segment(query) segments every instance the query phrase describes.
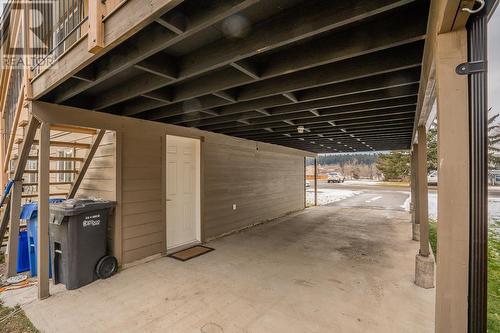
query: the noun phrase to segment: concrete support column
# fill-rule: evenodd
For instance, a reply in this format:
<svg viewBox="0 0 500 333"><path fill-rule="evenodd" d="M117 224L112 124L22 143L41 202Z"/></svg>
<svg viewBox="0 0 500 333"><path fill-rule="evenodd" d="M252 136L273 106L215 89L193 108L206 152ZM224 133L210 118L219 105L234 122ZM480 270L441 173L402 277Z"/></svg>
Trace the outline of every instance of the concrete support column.
<svg viewBox="0 0 500 333"><path fill-rule="evenodd" d="M417 178L417 174L418 156L417 152L418 148L418 144L413 144L412 148L411 157L411 203L412 225L412 239L419 242L420 236L420 227L418 215L418 199Z"/></svg>
<svg viewBox="0 0 500 333"><path fill-rule="evenodd" d="M436 286L436 332L443 332L466 333L468 328L468 281L469 247L470 192L469 187L469 141L468 80L467 76L455 74L456 65L467 61L467 31L463 29L437 36L436 65L438 113L438 154L439 158L438 171L438 244Z"/></svg>
<svg viewBox="0 0 500 333"><path fill-rule="evenodd" d="M415 284L423 288L434 288L434 259L432 255L430 255L429 240L428 202L427 173L427 135L425 126L419 126L418 129L417 162L416 182L418 194L418 220L419 224L420 244L419 252L416 256L415 271Z"/></svg>

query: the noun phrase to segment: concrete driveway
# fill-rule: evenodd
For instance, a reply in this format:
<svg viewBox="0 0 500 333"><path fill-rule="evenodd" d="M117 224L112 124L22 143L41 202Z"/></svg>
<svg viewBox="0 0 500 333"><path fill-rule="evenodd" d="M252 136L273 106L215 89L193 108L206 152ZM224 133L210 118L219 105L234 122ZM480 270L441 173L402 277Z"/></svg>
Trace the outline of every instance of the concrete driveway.
<svg viewBox="0 0 500 333"><path fill-rule="evenodd" d="M60 290L44 302L33 301L23 306L30 319L42 332L291 332L434 332L434 290L420 289L413 284L414 260L419 244L411 240L411 227L408 213L400 208L407 196L396 190L364 193L329 206L311 208L280 219L209 243L216 251L183 263L170 258L161 258L129 268L107 280L99 281L75 291ZM390 205L384 208L380 204L389 201Z"/></svg>

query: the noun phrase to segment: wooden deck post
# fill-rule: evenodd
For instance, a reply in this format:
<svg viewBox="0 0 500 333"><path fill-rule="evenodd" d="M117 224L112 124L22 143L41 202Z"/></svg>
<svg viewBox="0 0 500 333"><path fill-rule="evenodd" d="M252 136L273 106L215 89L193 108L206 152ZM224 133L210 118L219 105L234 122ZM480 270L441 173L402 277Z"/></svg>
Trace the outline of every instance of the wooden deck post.
<svg viewBox="0 0 500 333"><path fill-rule="evenodd" d="M412 239L419 242L420 236L420 229L419 218L418 211L419 213L418 198L417 175L418 156L417 152L418 148L418 144L412 144L411 161L411 201L412 223Z"/></svg>
<svg viewBox="0 0 500 333"><path fill-rule="evenodd" d="M415 284L420 287L428 289L434 287L434 267L435 265L433 256L430 255L429 242L428 200L427 175L427 135L425 125L418 126L418 143L416 152L417 154L417 171L416 176L417 180L418 204L418 211L419 233L420 245L419 252L416 256L415 267Z"/></svg>
<svg viewBox="0 0 500 333"><path fill-rule="evenodd" d="M104 31L103 14L104 6L101 0L89 0L89 12L88 19L89 23L88 38L88 51L95 54L104 48Z"/></svg>
<svg viewBox="0 0 500 333"><path fill-rule="evenodd" d="M429 232L428 209L428 195L427 172L427 135L425 125L423 125L418 127L417 166L417 173L418 199L418 214L420 234L420 249L419 254L425 257L429 256L430 252L429 247Z"/></svg>
<svg viewBox="0 0 500 333"><path fill-rule="evenodd" d="M439 160L438 173L439 177L438 188L438 247L436 285L436 332L448 332L463 333L467 332L468 322L468 274L469 252L469 215L470 211L469 184L469 142L468 77L456 74L455 70L458 65L467 61L467 33L465 29L437 35L436 61L438 113L438 150Z"/></svg>
<svg viewBox="0 0 500 333"><path fill-rule="evenodd" d="M10 205L11 203L10 216L9 238L8 245L7 268L7 276L10 277L17 275L17 260L19 236L20 213L22 194L22 180L15 180L12 187L11 192L11 198Z"/></svg>
<svg viewBox="0 0 500 333"><path fill-rule="evenodd" d="M32 76L31 66L30 61L31 48L30 19L30 3L26 1L23 5L23 33L24 63L24 70L23 74L24 84L24 101L31 101L33 94L31 82Z"/></svg>
<svg viewBox="0 0 500 333"><path fill-rule="evenodd" d="M317 196L317 179L318 175L317 170L318 165L317 164L317 159L315 156L314 161L314 206L316 206L318 205Z"/></svg>
<svg viewBox="0 0 500 333"><path fill-rule="evenodd" d="M38 269L38 299L44 299L49 297L49 239L48 235L49 211L49 184L50 176L49 172L50 162L50 124L44 122L41 124L40 131L39 159L38 164L39 173L38 178L38 251L37 255Z"/></svg>

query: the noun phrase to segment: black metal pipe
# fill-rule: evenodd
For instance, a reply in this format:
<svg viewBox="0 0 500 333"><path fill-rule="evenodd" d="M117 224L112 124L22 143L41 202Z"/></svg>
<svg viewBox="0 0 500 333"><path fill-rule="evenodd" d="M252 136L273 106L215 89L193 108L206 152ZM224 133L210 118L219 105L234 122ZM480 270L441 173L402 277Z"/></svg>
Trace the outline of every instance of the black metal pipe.
<svg viewBox="0 0 500 333"><path fill-rule="evenodd" d="M488 206L488 134L487 75L486 70L473 73L469 75L469 117L470 151L470 221L469 248L468 333L482 333L487 331L487 260ZM487 62L487 20L486 9L470 18L467 26L468 32L468 62Z"/></svg>

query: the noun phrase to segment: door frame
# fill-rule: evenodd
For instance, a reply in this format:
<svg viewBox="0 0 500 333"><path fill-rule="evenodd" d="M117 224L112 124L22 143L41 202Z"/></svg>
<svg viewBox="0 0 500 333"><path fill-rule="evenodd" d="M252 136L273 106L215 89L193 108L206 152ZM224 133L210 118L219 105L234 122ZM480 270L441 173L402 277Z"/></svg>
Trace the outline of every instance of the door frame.
<svg viewBox="0 0 500 333"><path fill-rule="evenodd" d="M203 138L170 134L165 134L162 138L163 145L162 146L163 165L162 170L162 199L163 215L165 220L164 229L165 227L164 236L164 253L169 254L192 246L202 242L202 154L201 154ZM169 248L167 237L168 228L167 227L168 223L167 200L167 193L168 153L167 154L168 144L168 137L176 137L188 140L192 140L195 144L196 168L196 177L195 184L196 188L195 199L195 207L196 239L191 243Z"/></svg>

